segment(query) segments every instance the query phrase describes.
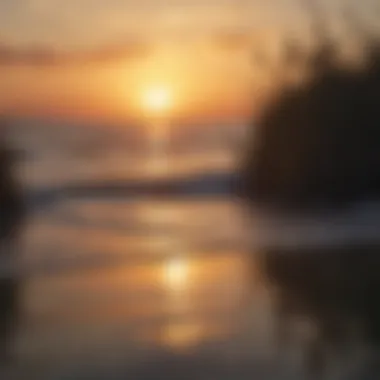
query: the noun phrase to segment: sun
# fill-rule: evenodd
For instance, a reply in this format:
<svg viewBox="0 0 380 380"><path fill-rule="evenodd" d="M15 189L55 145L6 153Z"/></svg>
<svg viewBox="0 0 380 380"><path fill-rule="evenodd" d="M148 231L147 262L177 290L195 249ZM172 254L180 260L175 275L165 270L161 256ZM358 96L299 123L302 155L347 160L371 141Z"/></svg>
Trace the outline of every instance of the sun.
<svg viewBox="0 0 380 380"><path fill-rule="evenodd" d="M166 265L164 269L165 279L170 290L177 291L181 290L185 285L187 281L189 273L189 265L186 259L182 257L174 257L169 260Z"/></svg>
<svg viewBox="0 0 380 380"><path fill-rule="evenodd" d="M142 101L144 109L151 113L160 114L168 111L172 106L173 101L171 92L169 88L164 86L154 86L156 87L151 87L145 90L143 93Z"/></svg>

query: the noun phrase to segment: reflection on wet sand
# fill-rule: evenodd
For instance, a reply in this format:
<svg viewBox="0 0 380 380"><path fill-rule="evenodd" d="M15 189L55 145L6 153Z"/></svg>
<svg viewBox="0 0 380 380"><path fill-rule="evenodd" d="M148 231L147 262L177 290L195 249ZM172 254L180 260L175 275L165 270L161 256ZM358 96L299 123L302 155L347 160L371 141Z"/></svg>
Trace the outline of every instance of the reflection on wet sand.
<svg viewBox="0 0 380 380"><path fill-rule="evenodd" d="M236 244L236 237L228 244L215 244L215 234L208 235L208 228L218 230L223 239L231 221L236 224L232 205L218 203L211 206L200 202L176 204L176 211L166 213L164 204L149 203L154 215L149 219L147 203L134 204L134 214L148 226L138 237L119 227L118 231L88 227L88 234L79 233L78 239L67 238L58 216L54 224L42 214L40 222L48 224L50 229L41 228L40 233L28 233L28 255L38 254L39 242L63 236L57 243L62 249L49 248L60 269L65 259L75 255L92 257L100 246L108 259L116 252L126 260L90 266L85 259L80 269L37 273L29 277L23 292L23 325L17 337L16 356L20 365L39 363L40 368L32 367L36 378L51 380L63 379L62 368L68 366L71 372L66 378L85 379L156 379L170 377L176 369L179 379L215 378L227 380L260 378L266 380L307 380L311 378L304 373L305 363L310 373L326 379L324 371L339 366L351 374L362 365L373 372L378 335L376 300L380 287L376 274L378 263L376 247L363 247L296 249L256 249L249 253L246 246ZM124 210L119 202L100 205L105 224L114 222L113 213L123 213L123 220L117 219L121 227L131 225L125 218L132 218L130 205ZM80 214L95 206L87 204L74 209ZM207 239L206 244L193 238L202 232ZM139 242L141 249L136 253L131 238ZM295 371L294 356L303 363ZM330 376L334 380L347 380L348 376ZM104 375L98 375L98 367L108 368ZM168 229L154 229L162 223L169 225ZM41 260L48 256L40 255L32 258ZM197 233L188 231L193 224ZM364 375L351 378L364 380Z"/></svg>
<svg viewBox="0 0 380 380"><path fill-rule="evenodd" d="M8 126L7 120L1 117L0 122L1 137L0 135L0 267L1 271L0 276L0 370L8 361L15 328L18 320L19 308L19 284L18 279L7 272L8 263L12 266L14 258L18 255L17 249L19 237L26 218L26 205L23 197L22 190L17 178L15 164L18 158L16 152L9 147L5 137Z"/></svg>
<svg viewBox="0 0 380 380"><path fill-rule="evenodd" d="M362 367L377 374L375 350L379 342L379 310L375 302L380 289L380 281L377 277L377 247L353 247L324 249L275 249L247 254L235 251L195 257L190 251L176 251L160 260L102 269L47 278L39 277L30 281L27 291L26 317L34 330L24 330L19 346L30 362L54 363L58 371L62 362L79 362L80 366L119 363L126 367L138 359L141 363L138 379L157 379L159 368L165 363L159 361L148 376L149 358L146 353L152 351L171 361L166 373L174 366L182 373L194 361L203 359L196 371L222 372L221 379L246 379L258 376L257 367L269 374L262 379L308 379L312 377L293 373L291 356L294 351L303 362L302 368L325 380L325 371L338 370L353 374ZM270 353L272 344L280 356L265 356L264 350ZM334 380L347 379L347 376L331 376ZM230 373L220 370L229 365ZM113 368L106 378L112 379ZM247 265L253 260L253 269ZM273 330L275 341L271 340Z"/></svg>
<svg viewBox="0 0 380 380"><path fill-rule="evenodd" d="M110 341L108 356L124 350L126 358L139 347L156 347L174 352L195 348L214 339L228 336L236 323L239 308L247 280L245 272L243 255L238 253L223 254L201 257L192 257L191 252L176 252L159 261L155 260L150 263L128 265L88 272L46 278L38 277L30 281L27 291L26 314L30 324L34 326L34 331L25 331L20 345L26 347L32 361L42 357L71 357L71 352L78 349L85 355L94 351L96 346L103 346L105 341Z"/></svg>
<svg viewBox="0 0 380 380"><path fill-rule="evenodd" d="M0 366L4 365L10 357L10 349L12 341L14 337L14 332L19 316L19 284L16 279L8 278L1 278L0 281Z"/></svg>
<svg viewBox="0 0 380 380"><path fill-rule="evenodd" d="M292 342L301 341L301 350L307 370L324 378L329 367L340 367L347 375L368 376L372 379L380 375L379 358L380 336L380 306L377 298L380 293L380 278L379 274L380 262L380 246L356 246L327 248L293 249L272 249L262 253L261 264L274 297L277 324L278 344L282 354L288 350ZM366 371L359 374L355 371Z"/></svg>

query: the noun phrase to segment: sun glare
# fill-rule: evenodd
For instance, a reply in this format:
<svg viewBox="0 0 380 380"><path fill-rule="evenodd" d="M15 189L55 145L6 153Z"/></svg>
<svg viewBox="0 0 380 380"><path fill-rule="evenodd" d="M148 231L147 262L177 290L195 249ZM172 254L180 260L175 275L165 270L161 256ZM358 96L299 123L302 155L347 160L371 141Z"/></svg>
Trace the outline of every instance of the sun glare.
<svg viewBox="0 0 380 380"><path fill-rule="evenodd" d="M153 87L146 90L143 94L143 105L145 109L149 112L154 113L162 113L168 110L172 105L172 96L169 89L163 86L158 87Z"/></svg>
<svg viewBox="0 0 380 380"><path fill-rule="evenodd" d="M185 285L188 278L189 270L189 265L185 258L181 257L177 257L169 260L164 269L165 279L170 290L173 291L178 291L182 289Z"/></svg>

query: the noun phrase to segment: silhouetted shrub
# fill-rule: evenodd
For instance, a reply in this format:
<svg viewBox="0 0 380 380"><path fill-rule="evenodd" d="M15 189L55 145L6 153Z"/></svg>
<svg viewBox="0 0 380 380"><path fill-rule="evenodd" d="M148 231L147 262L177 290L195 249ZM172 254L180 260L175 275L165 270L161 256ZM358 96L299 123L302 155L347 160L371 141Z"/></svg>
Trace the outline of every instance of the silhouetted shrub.
<svg viewBox="0 0 380 380"><path fill-rule="evenodd" d="M4 139L0 140L0 241L6 241L15 238L25 214L26 208L20 187L15 177L14 166L14 153L8 148ZM0 122L1 128L5 128L5 122Z"/></svg>
<svg viewBox="0 0 380 380"><path fill-rule="evenodd" d="M311 77L301 86L284 88L266 109L254 130L251 142L244 162L243 179L243 193L248 199L280 206L307 206L323 204L335 205L365 198L380 197L380 46L374 42L369 47L367 62L359 67L350 67L334 61L333 51L323 46L317 50L310 62L312 66Z"/></svg>

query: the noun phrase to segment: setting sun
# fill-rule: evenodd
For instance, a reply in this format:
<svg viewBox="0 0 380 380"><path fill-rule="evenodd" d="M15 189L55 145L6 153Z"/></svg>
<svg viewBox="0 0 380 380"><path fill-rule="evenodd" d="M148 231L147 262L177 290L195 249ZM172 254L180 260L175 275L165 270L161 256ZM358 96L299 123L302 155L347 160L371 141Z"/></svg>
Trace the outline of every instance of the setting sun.
<svg viewBox="0 0 380 380"><path fill-rule="evenodd" d="M172 105L172 95L170 91L167 87L162 86L158 87L153 87L146 90L143 94L143 105L146 110L150 112L156 113L160 113L168 110Z"/></svg>
<svg viewBox="0 0 380 380"><path fill-rule="evenodd" d="M177 257L170 259L165 267L165 279L170 290L174 291L178 291L182 289L185 285L188 278L189 270L189 264L185 258L181 257Z"/></svg>

